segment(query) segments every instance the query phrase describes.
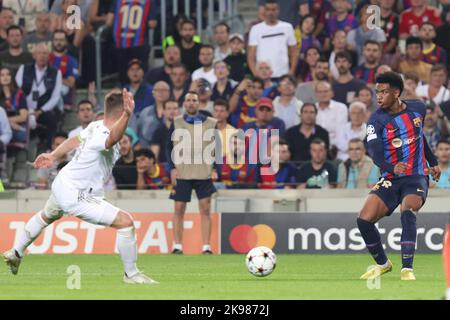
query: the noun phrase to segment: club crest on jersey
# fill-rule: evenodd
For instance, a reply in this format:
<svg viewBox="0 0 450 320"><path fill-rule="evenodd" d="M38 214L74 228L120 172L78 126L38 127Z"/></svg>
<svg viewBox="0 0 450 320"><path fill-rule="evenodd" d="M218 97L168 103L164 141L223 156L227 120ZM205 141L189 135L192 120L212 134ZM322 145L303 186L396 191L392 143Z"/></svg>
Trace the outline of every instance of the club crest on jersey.
<svg viewBox="0 0 450 320"><path fill-rule="evenodd" d="M417 117L413 119L413 122L416 127L420 127L422 122L421 118L419 117Z"/></svg>

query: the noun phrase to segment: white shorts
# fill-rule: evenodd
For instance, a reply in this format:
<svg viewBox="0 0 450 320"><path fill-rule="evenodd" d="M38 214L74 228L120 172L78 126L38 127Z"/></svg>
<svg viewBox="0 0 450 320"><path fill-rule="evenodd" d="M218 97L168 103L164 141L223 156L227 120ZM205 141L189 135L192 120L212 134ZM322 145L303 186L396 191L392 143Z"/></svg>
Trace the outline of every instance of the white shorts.
<svg viewBox="0 0 450 320"><path fill-rule="evenodd" d="M97 197L85 192L68 188L55 180L54 184L52 187L52 193L47 202L44 209L44 213L49 219L54 220L58 219L63 215L74 216L93 224L107 226L111 226L114 221L115 220L120 209L110 204L101 197Z"/></svg>

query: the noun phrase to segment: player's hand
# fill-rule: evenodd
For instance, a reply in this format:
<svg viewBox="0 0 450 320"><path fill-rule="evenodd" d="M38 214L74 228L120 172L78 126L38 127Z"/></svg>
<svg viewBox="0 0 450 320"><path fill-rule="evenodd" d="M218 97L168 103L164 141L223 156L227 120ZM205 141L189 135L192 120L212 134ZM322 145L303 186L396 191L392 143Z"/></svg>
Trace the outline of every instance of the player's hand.
<svg viewBox="0 0 450 320"><path fill-rule="evenodd" d="M37 157L33 165L37 169L45 168L49 168L53 165L55 161L55 157L50 153L43 153Z"/></svg>
<svg viewBox="0 0 450 320"><path fill-rule="evenodd" d="M133 95L125 88L123 90L123 100L124 112L129 116L131 116L133 113L135 108L135 104Z"/></svg>
<svg viewBox="0 0 450 320"><path fill-rule="evenodd" d="M402 162L400 162L396 164L394 168L394 174L401 174L405 173L407 169L410 165L408 163Z"/></svg>
<svg viewBox="0 0 450 320"><path fill-rule="evenodd" d="M218 174L216 170L213 170L211 174L211 178L213 181L217 181L218 179Z"/></svg>
<svg viewBox="0 0 450 320"><path fill-rule="evenodd" d="M171 181L172 185L175 186L176 186L177 173L177 169L172 169L170 173Z"/></svg>
<svg viewBox="0 0 450 320"><path fill-rule="evenodd" d="M441 171L439 166L431 167L428 170L429 173L432 177L434 181L438 182L440 178L441 172Z"/></svg>

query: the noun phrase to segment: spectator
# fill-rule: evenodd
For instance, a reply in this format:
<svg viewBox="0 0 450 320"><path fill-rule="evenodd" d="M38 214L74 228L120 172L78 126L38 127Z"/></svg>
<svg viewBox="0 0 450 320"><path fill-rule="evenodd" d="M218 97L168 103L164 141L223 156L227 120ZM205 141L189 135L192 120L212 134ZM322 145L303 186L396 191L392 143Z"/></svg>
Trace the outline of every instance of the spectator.
<svg viewBox="0 0 450 320"><path fill-rule="evenodd" d="M169 100L170 96L170 88L168 84L162 81L156 83L153 89L153 94L155 99L154 103L150 106L145 107L139 115L130 125L134 130L137 134L141 143L144 148L149 148L152 143L153 137L155 132L159 125L163 123L164 109L164 103Z"/></svg>
<svg viewBox="0 0 450 320"><path fill-rule="evenodd" d="M140 114L145 108L150 106L154 104L155 100L153 94L153 87L149 84L144 81L144 65L141 60L136 59L132 59L128 64L128 70L127 75L129 80L129 84L124 87L133 94L135 103L135 108L133 116L133 122L137 120Z"/></svg>
<svg viewBox="0 0 450 320"><path fill-rule="evenodd" d="M280 96L276 97L273 102L274 108L274 116L278 117L284 122L286 129L288 129L294 126L299 124L299 116L301 107L304 103L295 97L296 82L295 78L289 75L281 76L278 86L278 91L280 92Z"/></svg>
<svg viewBox="0 0 450 320"><path fill-rule="evenodd" d="M348 146L349 142L353 139L359 139L363 141L366 135L366 105L360 101L356 101L351 103L349 109L349 113L350 121L348 121L344 127L340 128L337 134L337 145L338 150L337 159L344 161L348 159Z"/></svg>
<svg viewBox="0 0 450 320"><path fill-rule="evenodd" d="M447 70L445 65L441 64L434 64L431 69L430 76L430 80L429 84L419 85L416 89L416 94L429 105L437 106L446 101L450 99L450 93L449 89L445 86L447 82L448 74Z"/></svg>
<svg viewBox="0 0 450 320"><path fill-rule="evenodd" d="M62 95L64 107L65 109L72 110L75 103L76 87L76 81L78 77L78 63L77 59L70 55L67 50L67 34L62 30L56 30L53 34L52 44L53 50L49 56L49 65L61 71L62 77Z"/></svg>
<svg viewBox="0 0 450 320"><path fill-rule="evenodd" d="M4 51L4 50L8 49L7 35L7 31L9 27L11 27L14 23L14 15L11 9L3 7L3 8L0 12L0 52Z"/></svg>
<svg viewBox="0 0 450 320"><path fill-rule="evenodd" d="M428 106L426 110L426 115L424 120L423 133L433 153L435 153L438 142L442 139L441 129L438 125L438 114L434 107Z"/></svg>
<svg viewBox="0 0 450 320"><path fill-rule="evenodd" d="M380 43L372 40L368 40L364 45L363 54L364 58L364 62L354 69L354 74L355 78L362 80L370 87L374 87L376 72L380 62L382 55L382 47Z"/></svg>
<svg viewBox="0 0 450 320"><path fill-rule="evenodd" d="M274 0L267 0L264 7L265 9L264 21L253 26L250 31L248 47L248 65L253 74L256 75L256 63L260 61L269 61L273 69L273 77L278 78L285 74L289 74L293 75L295 73L298 57L297 44L294 33L293 26L289 23L278 20L279 12L279 4Z"/></svg>
<svg viewBox="0 0 450 320"><path fill-rule="evenodd" d="M229 79L229 66L223 61L216 61L214 64L214 71L217 81L213 86L211 100L216 101L217 99L221 99L229 101L233 93L235 88L238 84L236 81Z"/></svg>
<svg viewBox="0 0 450 320"><path fill-rule="evenodd" d="M170 75L172 71L173 66L177 65L181 63L181 52L179 47L175 45L170 45L165 49L163 58L164 60L164 65L160 67L153 68L146 74L145 79L149 84L153 85L157 82L162 81L169 83L171 82Z"/></svg>
<svg viewBox="0 0 450 320"><path fill-rule="evenodd" d="M253 129L258 132L261 129L268 129L266 130L279 129L279 136L283 138L285 131L285 125L283 121L279 118L274 116L274 107L271 99L264 97L258 99L256 106L255 115L255 121L250 122L245 124L242 129L246 131L249 129Z"/></svg>
<svg viewBox="0 0 450 320"><path fill-rule="evenodd" d="M315 28L315 21L313 15L307 15L301 18L300 24L295 30L297 42L298 49L300 49L300 54L299 58L304 60L306 51L311 47L315 47L319 49L321 48L321 44L314 34Z"/></svg>
<svg viewBox="0 0 450 320"><path fill-rule="evenodd" d="M353 29L358 28L358 22L356 17L349 13L350 4L348 0L335 0L330 2L334 10L334 14L329 17L326 24L326 34L328 38L325 39L324 49L328 50L330 46L329 44L330 42L329 37L335 34L336 30L343 30L347 34Z"/></svg>
<svg viewBox="0 0 450 320"><path fill-rule="evenodd" d="M296 90L295 95L298 100L307 102L316 103L317 101L315 94L315 86L318 81L329 81L330 75L329 63L327 59L321 58L317 62L312 71L312 80L310 81L299 83Z"/></svg>
<svg viewBox="0 0 450 320"><path fill-rule="evenodd" d="M35 25L36 23L36 29L34 32L28 33L26 35L23 42L24 49L31 54L33 52L34 46L38 43L43 42L47 44L50 51L52 47L52 35L50 31L50 15L46 12L41 12L36 15Z"/></svg>
<svg viewBox="0 0 450 320"><path fill-rule="evenodd" d="M18 85L23 91L26 96L27 105L30 112L40 126L37 130L31 132L37 134L42 142L46 143L47 148L50 149L55 134L60 120L60 112L58 106L62 84L62 75L60 71L48 64L49 58L49 51L46 44L42 43L35 46L33 56L35 63L20 66L15 78ZM35 126L31 126L30 129L35 129Z"/></svg>
<svg viewBox="0 0 450 320"><path fill-rule="evenodd" d="M107 15L110 8L114 0L89 0L90 4L87 9L86 15L88 24L90 29L96 30L107 23Z"/></svg>
<svg viewBox="0 0 450 320"><path fill-rule="evenodd" d="M12 130L12 135L11 142L26 143L28 138L28 110L24 93L21 89L18 89L14 79L10 70L6 68L0 68L0 107L3 107L6 111L9 123Z"/></svg>
<svg viewBox="0 0 450 320"><path fill-rule="evenodd" d="M202 45L199 55L199 60L202 66L193 72L191 77L192 81L199 80L197 79L203 78L207 80L213 86L217 80L215 75L213 66L214 54L214 48L209 45Z"/></svg>
<svg viewBox="0 0 450 320"><path fill-rule="evenodd" d="M28 1L7 0L3 0L2 4L3 8L7 8L11 9L14 13L14 23L22 28L26 33L30 33L36 30L36 26L35 22L37 14L41 12L47 11L46 5L46 1L42 0Z"/></svg>
<svg viewBox="0 0 450 320"><path fill-rule="evenodd" d="M332 88L335 94L334 99L341 103L348 105L354 100L356 92L365 85L364 81L354 78L350 71L352 66L351 62L351 58L349 54L345 52L341 52L336 55L335 62L339 73L339 77L332 83Z"/></svg>
<svg viewBox="0 0 450 320"><path fill-rule="evenodd" d="M201 64L199 60L200 50L202 45L193 40L196 32L196 27L194 21L187 19L182 22L180 36L181 34L181 41L177 44L181 50L181 61L186 67L189 72L192 73L197 69L201 67Z"/></svg>
<svg viewBox="0 0 450 320"><path fill-rule="evenodd" d="M369 19L373 19L370 12L369 14L367 11L368 4L360 11L360 23L359 27L350 31L347 35L348 48L357 52L358 56L358 60L355 64L359 65L365 62L365 56L363 55L363 51L366 43L370 40L380 45L380 52L382 47L386 41L386 37L384 31L378 26L374 25L370 25ZM381 51L380 56L381 58Z"/></svg>
<svg viewBox="0 0 450 320"><path fill-rule="evenodd" d="M163 50L164 52L167 47L172 46L178 44L181 42L181 32L182 26L184 21L188 19L186 15L183 13L179 13L174 17L175 23L173 24L175 27L173 30L169 31L169 35L163 40ZM198 34L193 36L193 41L196 43L201 44L201 38Z"/></svg>
<svg viewBox="0 0 450 320"><path fill-rule="evenodd" d="M264 81L260 78L257 77L251 80L245 78L235 90L229 102L230 106L230 124L234 127L238 128L242 128L245 124L250 122L255 121L255 107L258 100L262 95L264 85Z"/></svg>
<svg viewBox="0 0 450 320"><path fill-rule="evenodd" d="M264 82L264 89L262 95L263 97L267 97L273 100L279 93L278 94L277 87L277 83L275 83L272 79L273 72L272 69L270 62L266 61L261 61L256 64L256 77L257 77L261 78Z"/></svg>
<svg viewBox="0 0 450 320"><path fill-rule="evenodd" d="M157 163L155 155L151 150L147 149L143 149L135 152L136 163L137 179L136 189L140 190L151 189L155 190L160 189L167 189L170 185L170 178L167 169L164 165Z"/></svg>
<svg viewBox="0 0 450 320"><path fill-rule="evenodd" d="M305 60L300 60L297 66L296 75L299 82L308 82L313 80L313 75L312 77L313 70L320 59L321 53L319 49L315 47L309 47L305 52Z"/></svg>
<svg viewBox="0 0 450 320"><path fill-rule="evenodd" d="M380 75L385 73L387 72L391 72L392 70L392 68L388 65L384 64L379 66L378 66L377 70L376 75Z"/></svg>
<svg viewBox="0 0 450 320"><path fill-rule="evenodd" d="M436 37L435 41L436 45L441 47L446 51L449 56L450 52L450 43L448 40L448 36L450 33L450 11L448 11L445 15L445 20L441 26L437 27L436 32ZM447 57L447 66L450 71L450 60L448 56Z"/></svg>
<svg viewBox="0 0 450 320"><path fill-rule="evenodd" d="M325 22L328 18L329 14L332 10L331 8L330 1L326 0L316 0L312 1L302 1L300 8L300 18L308 15L312 15L317 25L313 34L320 39L318 40L323 40L324 34Z"/></svg>
<svg viewBox="0 0 450 320"><path fill-rule="evenodd" d="M418 37L414 37L410 36L406 41L406 55L399 65L399 71L403 74L410 72L414 72L418 74L419 80L428 83L431 70L431 65L422 61L421 58L423 47L422 41Z"/></svg>
<svg viewBox="0 0 450 320"><path fill-rule="evenodd" d="M276 0L275 2L277 3L280 10L279 15L279 19L289 23L293 26L297 25L299 22L301 9L301 5L305 2L301 0ZM262 21L265 15L265 4L268 1L262 0L257 0L258 8L258 15Z"/></svg>
<svg viewBox="0 0 450 320"><path fill-rule="evenodd" d="M22 64L26 64L31 63L33 59L32 55L23 49L23 34L22 29L18 26L14 25L7 28L7 36L8 50L0 53L0 68L9 68L15 77L17 71Z"/></svg>
<svg viewBox="0 0 450 320"><path fill-rule="evenodd" d="M335 64L336 55L337 53L346 51L350 54L352 63L357 61L358 57L356 52L348 49L347 38L346 34L344 30L338 30L333 34L332 41L332 50L327 54L328 58L332 77L335 79L339 77L339 73Z"/></svg>
<svg viewBox="0 0 450 320"><path fill-rule="evenodd" d="M405 39L411 36L417 37L419 34L419 29L421 25L425 22L430 22L437 27L439 27L441 23L440 14L439 10L428 5L426 0L411 0L411 8L408 9L402 12L400 16L400 39Z"/></svg>
<svg viewBox="0 0 450 320"><path fill-rule="evenodd" d="M371 158L366 155L366 150L363 141L358 138L353 138L348 143L347 160L339 164L337 178L338 188L353 189L361 189L372 188L377 183L379 175L379 169L374 164Z"/></svg>
<svg viewBox="0 0 450 320"><path fill-rule="evenodd" d="M0 153L6 153L6 146L8 145L12 138L12 132L5 109L4 109L0 107L0 148L1 152Z"/></svg>
<svg viewBox="0 0 450 320"><path fill-rule="evenodd" d="M214 26L214 41L217 46L214 50L214 62L221 61L231 54L231 50L229 42L230 33L230 29L229 25L224 22L220 22Z"/></svg>
<svg viewBox="0 0 450 320"><path fill-rule="evenodd" d="M437 145L436 154L441 171L441 175L439 181L437 183L430 179L431 183L431 187L435 187L441 189L450 189L450 142L446 140L440 140Z"/></svg>
<svg viewBox="0 0 450 320"><path fill-rule="evenodd" d="M205 78L200 78L200 79L193 81L191 86L190 91L196 92L198 94L199 104L199 112L203 114L208 117L212 117L214 103L211 99L212 93L212 88L210 83Z"/></svg>
<svg viewBox="0 0 450 320"><path fill-rule="evenodd" d="M117 189L122 190L132 190L137 188L137 179L136 160L134 154L132 142L132 137L125 133L122 137L119 142L119 148L121 156L116 163L112 171L115 183Z"/></svg>
<svg viewBox="0 0 450 320"><path fill-rule="evenodd" d="M401 97L406 100L407 99L418 100L422 99L416 94L416 90L419 85L419 80L420 82L418 75L414 72L408 72L404 74L404 89Z"/></svg>
<svg viewBox="0 0 450 320"><path fill-rule="evenodd" d="M422 61L432 65L438 64L442 64L447 65L447 52L440 46L436 45L434 41L436 37L436 28L433 24L429 22L424 22L420 27L419 36L422 41L423 45L422 57Z"/></svg>
<svg viewBox="0 0 450 320"><path fill-rule="evenodd" d="M177 64L172 67L172 70L170 76L171 96L175 99L181 104L190 87L190 80L189 73L185 65L181 64Z"/></svg>
<svg viewBox="0 0 450 320"><path fill-rule="evenodd" d="M94 120L95 115L94 110L94 106L91 101L87 100L81 100L77 105L77 112L78 120L80 124L79 126L69 132L68 137L69 138L75 137L76 136L83 130Z"/></svg>
<svg viewBox="0 0 450 320"><path fill-rule="evenodd" d="M37 174L37 178L36 189L50 189L54 180L59 172L68 162L68 158L65 156L62 158L56 159L53 165L49 168L44 168L38 169ZM57 132L54 136L51 146L51 150L54 150L68 139L67 133L63 132Z"/></svg>
<svg viewBox="0 0 450 320"><path fill-rule="evenodd" d="M259 188L266 189L290 189L295 188L296 181L298 176L298 169L290 162L291 158L291 152L290 154L288 143L284 139L280 139L279 144L279 165L278 169L275 174L261 174L260 177L261 183Z"/></svg>
<svg viewBox="0 0 450 320"><path fill-rule="evenodd" d="M297 181L299 182L298 189L323 189L334 188L336 185L336 171L332 164L327 161L327 151L325 142L318 138L311 141L310 147L311 161L301 166L299 170Z"/></svg>
<svg viewBox="0 0 450 320"><path fill-rule="evenodd" d="M58 6L62 11L55 11L51 12L50 17L51 22L50 29L51 32L55 32L57 30L64 30L66 33L68 41L68 49L72 56L78 56L78 50L80 47L83 39L87 33L86 22L82 20L78 20L79 25L74 25L73 12L70 8L72 6L79 6L79 0L63 0L60 6ZM87 17L87 13L86 11L83 17Z"/></svg>
<svg viewBox="0 0 450 320"><path fill-rule="evenodd" d="M213 116L217 121L217 130L219 130L220 136L221 141L220 142L222 155L225 156L230 149L230 140L233 135L237 132L236 128L235 128L228 123L227 120L230 114L229 111L229 106L227 101L219 99L214 102L214 107Z"/></svg>
<svg viewBox="0 0 450 320"><path fill-rule="evenodd" d="M232 137L232 142L229 149L230 151L223 154L223 161L219 164L216 165L218 174L218 179L222 185L223 184L226 189L251 189L257 188L259 179L258 165L255 163L250 163L247 157L245 145L245 137L238 135L236 135Z"/></svg>
<svg viewBox="0 0 450 320"><path fill-rule="evenodd" d="M127 2L115 0L110 9L107 19L107 25L113 28L113 37L116 49L119 77L122 84L126 83L127 79L127 63L133 59L139 59L143 64L144 72L146 72L148 67L148 61L150 49L149 45L148 28L156 28L157 9L153 1L131 2ZM136 20L137 24L131 22L134 17L135 12L143 12L139 20ZM121 23L127 21L130 23Z"/></svg>
<svg viewBox="0 0 450 320"><path fill-rule="evenodd" d="M300 124L297 125L290 128L286 131L285 138L288 143L291 156L291 161L298 162L302 162L311 160L311 156L309 151L311 142L312 141L317 138L321 139L325 144L327 150L329 150L329 136L328 131L316 124L317 108L313 103L306 103L301 107L300 116Z"/></svg>
<svg viewBox="0 0 450 320"><path fill-rule="evenodd" d="M159 163L163 163L167 162L166 154L166 150L167 142L170 138L169 134L169 130L173 122L174 118L180 114L180 109L177 100L169 99L163 103L163 118L162 122L156 129L154 133L152 138L152 142L150 148L157 158Z"/></svg>
<svg viewBox="0 0 450 320"><path fill-rule="evenodd" d="M385 33L386 40L383 45L383 63L388 64L392 62L393 57L395 53L399 38L399 18L398 14L394 11L394 7L397 0L380 0L379 7L380 5L380 17L381 27Z"/></svg>
<svg viewBox="0 0 450 320"><path fill-rule="evenodd" d="M231 52L223 61L230 67L230 79L239 82L243 80L245 76L250 74L250 71L248 67L246 54L244 48L244 39L242 35L238 33L233 33L235 34L230 35L229 41Z"/></svg>
<svg viewBox="0 0 450 320"><path fill-rule="evenodd" d="M327 130L329 134L331 151L331 158L334 159L337 154L337 150L338 132L346 125L348 118L348 110L345 104L336 101L332 99L333 95L333 91L331 85L323 80L317 83L315 90L318 102L315 104L318 110L317 119L317 124Z"/></svg>
<svg viewBox="0 0 450 320"><path fill-rule="evenodd" d="M362 87L357 91L356 96L356 100L353 102L358 101L363 103L365 107L365 121L369 120L370 115L375 112L377 108L376 101L374 100L375 96L372 90L368 87Z"/></svg>

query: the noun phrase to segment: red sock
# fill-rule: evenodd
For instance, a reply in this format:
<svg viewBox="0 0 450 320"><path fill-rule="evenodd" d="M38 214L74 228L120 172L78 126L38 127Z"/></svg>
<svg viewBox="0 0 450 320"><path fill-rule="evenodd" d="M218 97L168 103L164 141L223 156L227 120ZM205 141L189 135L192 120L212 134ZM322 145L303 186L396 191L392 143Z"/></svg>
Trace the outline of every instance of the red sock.
<svg viewBox="0 0 450 320"><path fill-rule="evenodd" d="M444 271L446 279L447 284L447 288L450 288L450 224L448 224L446 230L446 232L444 240L443 257L444 263Z"/></svg>

